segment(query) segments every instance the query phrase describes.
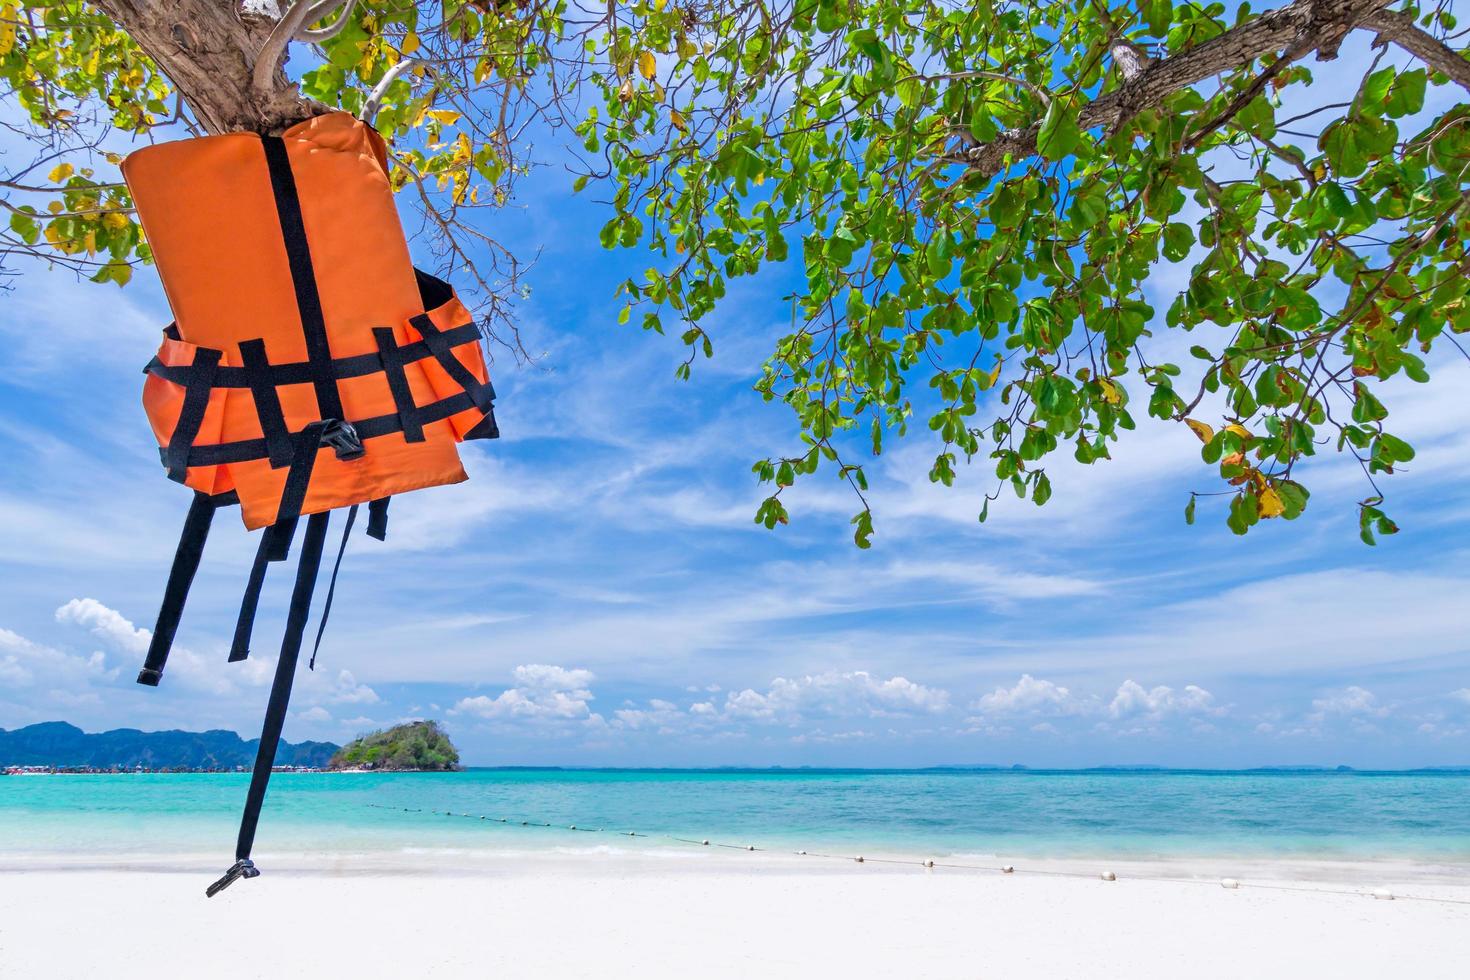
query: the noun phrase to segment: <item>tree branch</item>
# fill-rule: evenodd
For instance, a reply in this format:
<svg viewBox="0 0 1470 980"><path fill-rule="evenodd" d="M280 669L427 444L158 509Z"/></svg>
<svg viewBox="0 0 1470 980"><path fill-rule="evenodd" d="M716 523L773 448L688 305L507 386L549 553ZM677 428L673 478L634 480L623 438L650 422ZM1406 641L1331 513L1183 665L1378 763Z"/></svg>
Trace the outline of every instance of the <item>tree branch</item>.
<svg viewBox="0 0 1470 980"><path fill-rule="evenodd" d="M1150 63L1118 87L1083 106L1077 123L1083 130L1099 127L1114 127L1139 112L1160 105L1169 95L1293 45L1299 38L1308 37L1324 58L1334 56L1343 35L1386 6L1392 0L1293 0L1289 4L1236 27L1184 52ZM1041 127L1039 122L1023 128L1004 131L994 139L950 158L987 178L1000 172L1010 161L1035 155Z"/></svg>
<svg viewBox="0 0 1470 980"><path fill-rule="evenodd" d="M1376 46L1391 41L1403 48L1435 71L1445 75L1462 87L1470 91L1470 65L1461 54L1431 34L1417 26L1412 16L1398 11L1378 11L1365 18L1358 26L1377 32Z"/></svg>
<svg viewBox="0 0 1470 980"><path fill-rule="evenodd" d="M361 117L364 122L372 126L389 87L404 74L418 63L415 59L405 58L387 70L368 96L365 102Z"/></svg>
<svg viewBox="0 0 1470 980"><path fill-rule="evenodd" d="M330 39L342 31L349 21L358 0L346 0L337 19L330 25L324 28L313 30L303 26L295 35L296 40L314 44ZM308 11L308 18L303 24L315 23L321 20L339 6L338 0L324 0Z"/></svg>
<svg viewBox="0 0 1470 980"><path fill-rule="evenodd" d="M290 42L305 25L307 16L314 7L308 0L296 0L272 29L256 56L252 74L252 87L258 93L268 92L274 87L276 74L280 67L281 60Z"/></svg>

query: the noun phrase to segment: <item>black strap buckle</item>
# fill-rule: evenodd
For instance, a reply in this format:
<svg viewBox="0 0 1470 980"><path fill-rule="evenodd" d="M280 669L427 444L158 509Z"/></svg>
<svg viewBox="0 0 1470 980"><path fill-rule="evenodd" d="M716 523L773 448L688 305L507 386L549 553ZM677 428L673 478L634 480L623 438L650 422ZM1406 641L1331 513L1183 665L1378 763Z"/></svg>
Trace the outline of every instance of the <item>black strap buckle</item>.
<svg viewBox="0 0 1470 980"><path fill-rule="evenodd" d="M339 460L347 461L362 457L365 453L365 447L355 427L348 421L332 419L325 420L320 439L321 445L331 447Z"/></svg>
<svg viewBox="0 0 1470 980"><path fill-rule="evenodd" d="M237 880L255 878L261 873L249 858L238 860L222 877L206 889L206 897L212 898Z"/></svg>

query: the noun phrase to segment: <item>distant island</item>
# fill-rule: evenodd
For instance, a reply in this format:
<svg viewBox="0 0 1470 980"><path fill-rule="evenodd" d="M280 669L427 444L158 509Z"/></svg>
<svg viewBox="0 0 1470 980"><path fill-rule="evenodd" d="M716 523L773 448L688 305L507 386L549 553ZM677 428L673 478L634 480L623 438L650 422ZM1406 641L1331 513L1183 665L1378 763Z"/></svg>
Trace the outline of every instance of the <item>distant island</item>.
<svg viewBox="0 0 1470 980"><path fill-rule="evenodd" d="M416 771L454 771L460 768L458 751L437 721L416 721L369 733L334 752L328 764L329 768L335 770Z"/></svg>
<svg viewBox="0 0 1470 980"><path fill-rule="evenodd" d="M69 723L54 720L10 731L0 728L0 771L124 772L233 771L252 767L258 750L259 739L243 740L237 732L223 730L192 732L177 730L146 732L135 729L120 729L90 734ZM331 742L308 741L294 744L281 742L274 761L277 768L316 769L324 768L341 746Z"/></svg>

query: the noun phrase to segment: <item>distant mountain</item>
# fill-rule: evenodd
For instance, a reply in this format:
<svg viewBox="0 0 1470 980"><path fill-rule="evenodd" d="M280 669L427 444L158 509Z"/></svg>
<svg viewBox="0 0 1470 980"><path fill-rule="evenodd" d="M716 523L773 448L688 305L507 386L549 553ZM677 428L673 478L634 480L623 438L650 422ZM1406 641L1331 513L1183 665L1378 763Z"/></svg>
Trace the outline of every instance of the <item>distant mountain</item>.
<svg viewBox="0 0 1470 980"><path fill-rule="evenodd" d="M11 731L0 729L0 766L32 766L173 769L230 769L253 765L260 740L245 740L231 730L192 732L178 730L146 732L135 729L122 729L90 734L71 724L57 721L37 724ZM309 741L296 744L281 742L275 761L277 765L324 767L339 748L335 743Z"/></svg>

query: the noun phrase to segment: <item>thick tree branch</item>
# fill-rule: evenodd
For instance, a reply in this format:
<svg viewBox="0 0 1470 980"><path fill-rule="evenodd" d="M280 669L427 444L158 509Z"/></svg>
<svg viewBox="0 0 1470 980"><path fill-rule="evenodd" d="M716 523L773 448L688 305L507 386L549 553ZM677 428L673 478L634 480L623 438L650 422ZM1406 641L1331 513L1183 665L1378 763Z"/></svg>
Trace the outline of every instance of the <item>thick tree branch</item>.
<svg viewBox="0 0 1470 980"><path fill-rule="evenodd" d="M1169 95L1267 55L1283 51L1305 37L1323 58L1334 57L1342 37L1392 0L1295 0L1287 5L1234 28L1184 52L1152 62L1115 89L1083 106L1078 121L1080 128L1114 127L1134 114L1160 105ZM1041 127L1039 122L1028 127L1001 132L995 139L958 154L954 161L964 163L982 176L991 177L1005 167L1007 162L1035 155Z"/></svg>
<svg viewBox="0 0 1470 980"><path fill-rule="evenodd" d="M273 28L257 54L253 68L252 87L258 93L270 92L275 83L277 74L281 71L281 62L289 44L302 29L306 27L307 19L314 6L308 0L296 0Z"/></svg>
<svg viewBox="0 0 1470 980"><path fill-rule="evenodd" d="M1392 41L1413 55L1434 71L1445 75L1464 88L1470 91L1470 65L1460 53L1418 26L1409 14L1393 11L1378 11L1363 20L1359 26L1378 33L1378 43Z"/></svg>
<svg viewBox="0 0 1470 980"><path fill-rule="evenodd" d="M234 2L218 0L91 0L149 55L186 101L194 118L209 133L244 131L275 133L328 109L301 96L280 67L279 51L267 70L260 68L258 55L280 24L272 24L259 4L252 9L253 17L237 11ZM256 78L263 75L267 81L263 87L256 84Z"/></svg>

